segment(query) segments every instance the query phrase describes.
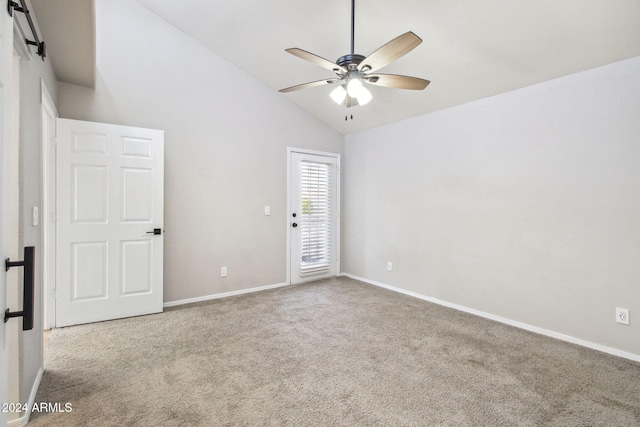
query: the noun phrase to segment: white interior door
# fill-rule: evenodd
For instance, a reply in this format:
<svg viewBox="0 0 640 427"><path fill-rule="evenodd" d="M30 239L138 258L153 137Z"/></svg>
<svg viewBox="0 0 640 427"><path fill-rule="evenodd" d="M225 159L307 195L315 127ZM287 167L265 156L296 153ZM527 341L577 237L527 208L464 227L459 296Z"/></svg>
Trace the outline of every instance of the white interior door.
<svg viewBox="0 0 640 427"><path fill-rule="evenodd" d="M57 246L56 327L161 312L163 299L163 234L153 234L154 230L163 231L163 190L164 138L163 131L62 119L58 119L57 180Z"/></svg>
<svg viewBox="0 0 640 427"><path fill-rule="evenodd" d="M338 273L339 267L339 155L324 153L290 151L289 176L289 201L290 273L290 282L294 284L317 279L334 276Z"/></svg>
<svg viewBox="0 0 640 427"><path fill-rule="evenodd" d="M11 120L11 105L12 101L11 90L12 86L13 44L13 20L4 10L0 15L0 191L0 259L3 260L9 256L10 249L9 228L8 223L11 210L9 193L12 184L10 177L10 168ZM3 320L0 324L0 403L8 403L8 361L6 325ZM7 275L3 268L0 274L0 310L4 313L6 307L6 279ZM6 411L0 411L0 427L7 424L7 415Z"/></svg>

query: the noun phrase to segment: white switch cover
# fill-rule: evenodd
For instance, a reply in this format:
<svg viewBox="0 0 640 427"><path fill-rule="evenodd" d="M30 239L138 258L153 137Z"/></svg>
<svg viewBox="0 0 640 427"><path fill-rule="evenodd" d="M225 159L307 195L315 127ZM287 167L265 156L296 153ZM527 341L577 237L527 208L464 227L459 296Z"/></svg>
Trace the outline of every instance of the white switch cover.
<svg viewBox="0 0 640 427"><path fill-rule="evenodd" d="M270 206L265 206L264 211L264 215L267 216L271 215L271 211Z"/></svg>
<svg viewBox="0 0 640 427"><path fill-rule="evenodd" d="M391 271L393 270L393 266L392 262L388 261L390 262L387 262L387 271Z"/></svg>
<svg viewBox="0 0 640 427"><path fill-rule="evenodd" d="M39 208L36 206L35 205L32 209L32 224L33 226L37 226L39 223Z"/></svg>
<svg viewBox="0 0 640 427"><path fill-rule="evenodd" d="M221 277L227 277L227 268L228 267L225 266L221 267Z"/></svg>

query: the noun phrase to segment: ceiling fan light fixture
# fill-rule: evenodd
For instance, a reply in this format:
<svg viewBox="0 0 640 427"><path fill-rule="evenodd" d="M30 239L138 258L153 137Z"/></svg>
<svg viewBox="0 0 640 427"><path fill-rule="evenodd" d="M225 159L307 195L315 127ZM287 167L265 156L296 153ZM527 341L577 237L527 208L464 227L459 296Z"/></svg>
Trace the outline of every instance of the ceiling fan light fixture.
<svg viewBox="0 0 640 427"><path fill-rule="evenodd" d="M386 66L405 55L423 42L417 35L409 31L393 39L379 48L367 57L355 53L354 47L355 23L355 0L351 0L351 46L350 53L342 56L333 62L314 54L298 48L285 49L286 52L324 68L332 71L336 74L334 78L311 82L279 90L284 93L339 82L339 86L330 93L331 99L339 105L343 105L348 108L369 103L373 98L371 92L365 88L364 83L391 88L418 90L424 89L431 82L420 78L391 74L370 74L373 72Z"/></svg>
<svg viewBox="0 0 640 427"><path fill-rule="evenodd" d="M340 105L343 103L347 95L347 90L345 90L344 85L342 85L337 87L330 93L331 100L332 99L336 104Z"/></svg>

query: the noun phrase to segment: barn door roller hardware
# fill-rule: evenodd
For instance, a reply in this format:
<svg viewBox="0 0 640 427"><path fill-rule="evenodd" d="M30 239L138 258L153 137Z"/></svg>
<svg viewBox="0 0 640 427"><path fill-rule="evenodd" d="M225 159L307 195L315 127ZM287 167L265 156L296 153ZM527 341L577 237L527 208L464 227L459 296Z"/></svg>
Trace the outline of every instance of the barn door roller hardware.
<svg viewBox="0 0 640 427"><path fill-rule="evenodd" d="M24 247L24 261L11 261L9 257L5 261L5 271L7 271L12 267L24 267L23 282L23 311L11 312L9 308L5 310L4 319L5 324L10 318L17 317L23 317L23 330L29 330L33 329L34 321L34 289L35 247Z"/></svg>
<svg viewBox="0 0 640 427"><path fill-rule="evenodd" d="M24 13L27 19L30 28L33 35L34 41L27 39L24 40L28 45L32 45L37 47L37 54L42 57L43 62L46 55L46 46L44 41L40 41L38 36L29 11L26 6L24 0L19 0L20 3L10 0L8 0L7 8L9 15L13 17L13 12L15 11Z"/></svg>

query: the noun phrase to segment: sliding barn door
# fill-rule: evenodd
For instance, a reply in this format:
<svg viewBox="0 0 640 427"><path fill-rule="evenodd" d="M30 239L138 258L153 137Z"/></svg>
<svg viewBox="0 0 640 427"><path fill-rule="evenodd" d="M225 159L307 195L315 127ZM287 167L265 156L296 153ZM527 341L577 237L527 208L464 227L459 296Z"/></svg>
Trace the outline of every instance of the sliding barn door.
<svg viewBox="0 0 640 427"><path fill-rule="evenodd" d="M290 283L298 283L333 276L338 273L339 246L338 241L339 207L338 186L339 157L335 155L322 155L299 152L290 152L290 201L289 214L290 236Z"/></svg>
<svg viewBox="0 0 640 427"><path fill-rule="evenodd" d="M164 138L162 131L71 120L58 119L57 178L57 252L56 327L161 312L163 303L163 190Z"/></svg>
<svg viewBox="0 0 640 427"><path fill-rule="evenodd" d="M10 170L11 127L12 85L13 45L13 19L3 10L0 14L0 190L0 259L5 260L10 254L10 232L9 221L11 210L10 190L12 186ZM7 403L9 374L7 343L6 337L7 333L6 325L3 321L0 325L0 403ZM3 270L0 274L0 309L3 314L6 307L6 295L7 273ZM7 421L7 415L5 411L0 411L0 426L4 426ZM10 307L15 311L16 307Z"/></svg>

